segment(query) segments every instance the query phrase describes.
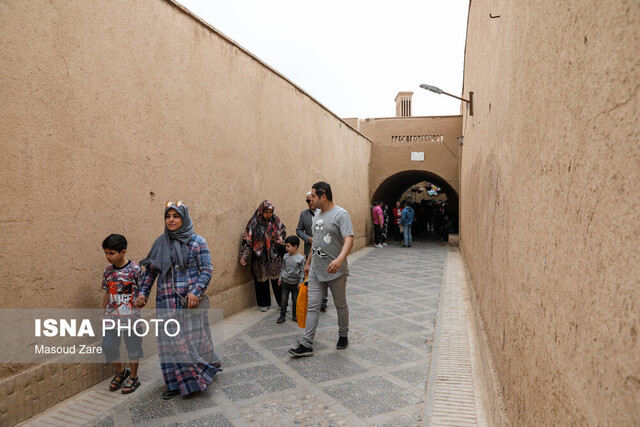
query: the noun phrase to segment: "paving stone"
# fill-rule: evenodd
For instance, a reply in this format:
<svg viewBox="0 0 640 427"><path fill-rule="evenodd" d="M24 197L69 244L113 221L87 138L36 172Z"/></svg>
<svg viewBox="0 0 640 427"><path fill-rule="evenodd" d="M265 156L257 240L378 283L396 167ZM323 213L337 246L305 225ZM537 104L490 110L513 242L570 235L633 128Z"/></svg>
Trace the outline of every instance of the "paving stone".
<svg viewBox="0 0 640 427"><path fill-rule="evenodd" d="M405 347L388 340L382 340L366 345L354 346L351 351L364 359L369 361L379 366L387 367L412 362L423 362L427 360L428 355L425 348L423 351L410 347Z"/></svg>
<svg viewBox="0 0 640 427"><path fill-rule="evenodd" d="M405 342L407 344L417 348L419 350L424 350L431 355L434 336L432 332L431 334L427 334L413 335L407 338Z"/></svg>
<svg viewBox="0 0 640 427"><path fill-rule="evenodd" d="M434 311L437 312L439 301L439 296L433 296L429 297L421 297L415 298L411 300L411 304L420 308L426 309L430 311Z"/></svg>
<svg viewBox="0 0 640 427"><path fill-rule="evenodd" d="M342 356L337 352L326 354L316 354L312 357L292 358L286 364L312 383L320 383L341 378L346 378L350 376L366 372L366 369L360 365ZM348 349L342 351L351 351Z"/></svg>
<svg viewBox="0 0 640 427"><path fill-rule="evenodd" d="M174 404L179 412L183 413L187 413L207 408L213 408L217 406L215 399L215 394L222 392L212 383L207 390L187 398L174 398Z"/></svg>
<svg viewBox="0 0 640 427"><path fill-rule="evenodd" d="M377 321L367 326L381 333L385 333L390 336L403 336L403 335L419 333L423 331L425 327L403 318L397 318L392 322L384 321Z"/></svg>
<svg viewBox="0 0 640 427"><path fill-rule="evenodd" d="M420 366L402 369L389 372L396 377L397 377L421 390L425 390L427 378L427 367L423 365Z"/></svg>
<svg viewBox="0 0 640 427"><path fill-rule="evenodd" d="M282 373L275 365L270 364L241 369L225 371L225 375L220 377L217 383L221 390L233 401L251 398L257 396L263 395L270 392L281 391L290 388L294 388L296 385L294 381Z"/></svg>
<svg viewBox="0 0 640 427"><path fill-rule="evenodd" d="M174 415L178 412L174 401L182 398L178 397L170 400L164 400L160 397L165 389L164 383L162 385L151 390L140 397L136 396L132 403L129 407L129 411L131 419L134 424L146 423L155 420Z"/></svg>
<svg viewBox="0 0 640 427"><path fill-rule="evenodd" d="M361 346L375 346L379 342L386 339L386 335L378 333L357 323L355 324L350 324L349 339L349 349L351 350L356 349Z"/></svg>
<svg viewBox="0 0 640 427"><path fill-rule="evenodd" d="M385 271L389 274L395 275L400 274L404 272L404 270L395 268L387 268Z"/></svg>
<svg viewBox="0 0 640 427"><path fill-rule="evenodd" d="M241 414L250 425L263 426L288 425L303 426L334 426L345 419L315 396L300 389L294 389L289 396L277 399L268 399L240 409Z"/></svg>
<svg viewBox="0 0 640 427"><path fill-rule="evenodd" d="M431 320L434 324L437 317L437 310L433 308L429 307L425 307L424 304L414 303L413 302L406 304L407 308L407 313L403 316L410 320L420 320L418 321Z"/></svg>
<svg viewBox="0 0 640 427"><path fill-rule="evenodd" d="M419 286L424 285L425 279L424 272L420 271L415 272L409 272L398 275L395 279L400 281L399 284L400 286L405 287L410 285Z"/></svg>
<svg viewBox="0 0 640 427"><path fill-rule="evenodd" d="M233 424L224 414L217 412L200 417L190 420L174 424L171 424L171 426L180 427L206 427L210 426L223 427L233 427Z"/></svg>
<svg viewBox="0 0 640 427"><path fill-rule="evenodd" d="M283 324L277 324L276 321L279 316L279 308L273 309L273 307L265 314L265 318L247 332L247 334L251 337L257 338L282 333L287 330L285 329L294 330L298 327L292 322L286 322Z"/></svg>
<svg viewBox="0 0 640 427"><path fill-rule="evenodd" d="M368 305L370 309L371 309L375 308L376 304L377 304L383 301L379 293L368 293L370 294L365 294L357 296L358 303ZM347 302L349 302L349 297L347 294Z"/></svg>
<svg viewBox="0 0 640 427"><path fill-rule="evenodd" d="M369 322L378 320L386 318L394 317L394 315L371 307L368 304L365 309L357 310L350 310L350 327L352 322L356 322L361 321L369 323Z"/></svg>
<svg viewBox="0 0 640 427"><path fill-rule="evenodd" d="M248 344L239 337L230 343L225 345L222 355L224 368L228 368L239 365L264 361L264 357L257 352Z"/></svg>
<svg viewBox="0 0 640 427"><path fill-rule="evenodd" d="M89 424L91 427L115 427L115 425L113 417L109 416L105 417L100 419L100 420L93 422Z"/></svg>
<svg viewBox="0 0 640 427"><path fill-rule="evenodd" d="M402 315L407 314L407 305L403 303L385 303L376 307L378 311L386 312L388 316L390 314L395 315Z"/></svg>
<svg viewBox="0 0 640 427"><path fill-rule="evenodd" d="M388 422L374 425L377 427L409 427L422 426L423 416L422 412L417 412L412 414L396 418Z"/></svg>
<svg viewBox="0 0 640 427"><path fill-rule="evenodd" d="M396 410L400 408L420 403L421 399L410 392L379 376L360 379L324 388L325 392L351 410L357 415L364 419L384 413Z"/></svg>
<svg viewBox="0 0 640 427"><path fill-rule="evenodd" d="M385 352L373 346L368 346L364 347L353 348L351 351L366 360L378 366L383 367L390 367L398 365L404 363L401 359L394 357L393 352Z"/></svg>
<svg viewBox="0 0 640 427"><path fill-rule="evenodd" d="M432 283L424 280L424 277L419 280L409 280L402 283L402 287L408 290L404 290L405 294L409 293L411 297L412 302L415 299L412 297L425 297L429 292L433 292Z"/></svg>
<svg viewBox="0 0 640 427"><path fill-rule="evenodd" d="M347 298L349 298L349 296L354 296L366 294L371 294L372 292L371 288L369 288L365 287L366 283L362 285L358 286L358 282L352 283L353 282L350 276L347 281Z"/></svg>

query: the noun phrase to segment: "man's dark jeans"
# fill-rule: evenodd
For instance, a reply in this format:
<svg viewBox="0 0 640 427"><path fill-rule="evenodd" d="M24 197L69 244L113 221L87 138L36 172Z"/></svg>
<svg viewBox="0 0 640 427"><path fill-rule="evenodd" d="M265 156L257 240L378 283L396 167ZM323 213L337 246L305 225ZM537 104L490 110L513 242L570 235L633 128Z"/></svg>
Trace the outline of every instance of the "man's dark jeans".
<svg viewBox="0 0 640 427"><path fill-rule="evenodd" d="M382 230L380 225L374 224L374 240L376 245L378 245L382 242L381 241Z"/></svg>

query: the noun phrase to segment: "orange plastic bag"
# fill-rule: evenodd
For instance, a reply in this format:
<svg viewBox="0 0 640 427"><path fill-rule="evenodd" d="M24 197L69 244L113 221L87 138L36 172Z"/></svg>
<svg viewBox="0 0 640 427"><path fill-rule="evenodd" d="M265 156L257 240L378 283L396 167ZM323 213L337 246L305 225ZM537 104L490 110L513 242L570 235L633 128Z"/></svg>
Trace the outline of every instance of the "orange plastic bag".
<svg viewBox="0 0 640 427"><path fill-rule="evenodd" d="M300 284L299 288L298 297L296 303L296 311L297 323L300 328L306 328L306 318L308 306L308 289L307 278L306 276L304 282Z"/></svg>

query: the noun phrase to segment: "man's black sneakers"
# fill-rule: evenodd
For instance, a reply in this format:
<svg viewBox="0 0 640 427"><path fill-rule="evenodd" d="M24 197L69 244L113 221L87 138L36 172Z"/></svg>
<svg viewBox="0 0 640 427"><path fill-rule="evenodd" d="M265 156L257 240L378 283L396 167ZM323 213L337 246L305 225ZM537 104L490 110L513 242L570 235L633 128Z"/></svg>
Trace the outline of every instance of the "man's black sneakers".
<svg viewBox="0 0 640 427"><path fill-rule="evenodd" d="M348 346L348 337L344 336L346 337L339 337L339 339L335 348L340 350L342 349L346 349Z"/></svg>
<svg viewBox="0 0 640 427"><path fill-rule="evenodd" d="M314 356L313 355L313 349L300 344L297 348L293 349L289 349L288 352L292 355L296 357Z"/></svg>

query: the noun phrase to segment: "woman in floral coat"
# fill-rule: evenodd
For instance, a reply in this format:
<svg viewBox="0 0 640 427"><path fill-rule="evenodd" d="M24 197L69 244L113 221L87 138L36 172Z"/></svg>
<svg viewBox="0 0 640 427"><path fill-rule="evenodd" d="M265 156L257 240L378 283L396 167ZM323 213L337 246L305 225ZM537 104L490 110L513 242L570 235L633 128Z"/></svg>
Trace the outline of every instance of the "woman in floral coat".
<svg viewBox="0 0 640 427"><path fill-rule="evenodd" d="M284 253L284 240L286 236L286 227L274 213L274 206L269 200L264 200L250 219L244 231L240 254L240 264L246 266L250 261L253 275L256 294L257 304L261 311L267 311L271 304L269 285L270 281L278 307L280 304L280 289L277 283L282 265L282 257Z"/></svg>

